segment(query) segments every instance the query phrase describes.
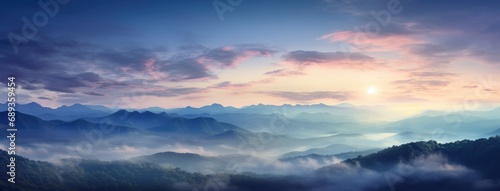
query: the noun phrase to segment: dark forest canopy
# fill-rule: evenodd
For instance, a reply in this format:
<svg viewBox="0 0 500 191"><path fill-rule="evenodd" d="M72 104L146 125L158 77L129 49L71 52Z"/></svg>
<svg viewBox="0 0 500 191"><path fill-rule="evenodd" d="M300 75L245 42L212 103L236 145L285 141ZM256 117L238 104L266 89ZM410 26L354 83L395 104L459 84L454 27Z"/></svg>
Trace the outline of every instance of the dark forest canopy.
<svg viewBox="0 0 500 191"><path fill-rule="evenodd" d="M61 190L182 190L202 189L217 175L203 175L199 173L190 173L177 168L165 168L154 164L126 161L108 161L73 159L66 159L57 164L46 162L30 160L20 156L16 156L16 184L11 184L4 181L0 182L1 190L17 191L26 190L56 191ZM439 154L448 158L450 162L462 165L479 173L483 177L490 181L495 181L500 178L498 174L500 167L500 136L485 139L456 141L452 143L440 144L434 141L408 143L403 145L391 147L369 155L346 160L342 163L329 166L318 169L315 174L310 177L264 175L251 174L229 175L226 178L228 184L220 185L226 190L239 190L239 188L246 188L243 190L291 190L296 189L301 190L326 189L328 184L336 183L323 180L328 176L343 176L340 174L336 174L337 166L341 165L354 166L359 165L364 168L378 172L384 172L393 164L409 162L415 158L435 154ZM449 183L457 180L446 180L446 185L441 181L434 181L419 182L415 178L411 181L401 182L395 185L409 190L411 186L421 189L430 188L439 184L436 188L449 189L474 189L473 185L466 182ZM372 190L388 190L387 185L372 186ZM9 157L6 151L1 150L0 155L4 159ZM0 177L6 181L7 175L2 173ZM1 160L0 165L6 166L6 160ZM492 190L498 188L493 185L486 188Z"/></svg>

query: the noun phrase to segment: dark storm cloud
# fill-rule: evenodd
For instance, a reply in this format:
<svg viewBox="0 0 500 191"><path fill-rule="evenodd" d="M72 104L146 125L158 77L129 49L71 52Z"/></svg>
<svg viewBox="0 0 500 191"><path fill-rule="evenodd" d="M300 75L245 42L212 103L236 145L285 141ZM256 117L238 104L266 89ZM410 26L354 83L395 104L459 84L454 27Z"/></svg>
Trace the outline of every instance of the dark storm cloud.
<svg viewBox="0 0 500 191"><path fill-rule="evenodd" d="M351 92L341 91L327 91L305 92L300 92L278 91L269 91L267 92L259 92L261 93L269 95L275 97L279 97L287 99L293 101L311 101L321 99L332 99L342 101L347 100L352 98L353 96Z"/></svg>
<svg viewBox="0 0 500 191"><path fill-rule="evenodd" d="M109 63L113 67L120 67L120 66L133 68L132 69L141 71L144 67L143 65L148 59L155 58L155 51L150 49L142 48L132 48L130 49L118 50L114 49L106 50L96 53L96 60L100 60ZM104 67L107 65L103 65Z"/></svg>

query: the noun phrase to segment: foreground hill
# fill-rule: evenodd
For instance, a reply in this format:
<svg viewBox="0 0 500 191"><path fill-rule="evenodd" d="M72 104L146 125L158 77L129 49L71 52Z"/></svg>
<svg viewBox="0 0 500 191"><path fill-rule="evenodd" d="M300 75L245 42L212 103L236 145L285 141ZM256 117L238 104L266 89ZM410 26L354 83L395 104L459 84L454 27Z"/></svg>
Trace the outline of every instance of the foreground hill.
<svg viewBox="0 0 500 191"><path fill-rule="evenodd" d="M189 190L193 187L183 188L182 185L197 185L207 181L207 177L197 173L189 173L179 169L165 168L149 163L125 162L121 161L105 162L104 161L71 159L64 160L58 165L50 163L30 160L23 157L16 156L16 183L12 184L5 181L0 181L0 190L5 191L26 191L30 190L49 191L84 190L91 191L114 190L165 190ZM0 158L5 159L10 157L6 151L0 150ZM8 175L5 173L1 173L0 178L6 181ZM0 166L7 166L7 161L1 159Z"/></svg>
<svg viewBox="0 0 500 191"><path fill-rule="evenodd" d="M451 162L463 165L466 167L479 171L483 175L489 178L500 178L500 136L498 136L485 139L480 139L472 141L468 140L457 141L452 143L440 144L434 141L420 142L415 142L392 147L364 157L357 158L346 160L346 163L355 164L359 164L364 167L375 170L387 170L390 165L403 161L410 161L416 158L428 156L432 154L439 154L444 156Z"/></svg>
<svg viewBox="0 0 500 191"><path fill-rule="evenodd" d="M187 171L191 172L214 173L212 172L222 171L226 169L228 164L238 162L248 161L249 159L258 160L252 156L242 155L216 156L203 156L198 154L190 153L161 152L151 155L134 157L128 160L132 161L152 163L165 167L176 168L180 168Z"/></svg>

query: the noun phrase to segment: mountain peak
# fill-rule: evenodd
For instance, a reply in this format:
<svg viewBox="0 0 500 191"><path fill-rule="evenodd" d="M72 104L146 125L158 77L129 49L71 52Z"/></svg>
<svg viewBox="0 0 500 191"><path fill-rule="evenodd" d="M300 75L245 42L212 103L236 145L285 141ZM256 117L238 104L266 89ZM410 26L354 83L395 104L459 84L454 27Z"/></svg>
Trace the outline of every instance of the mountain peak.
<svg viewBox="0 0 500 191"><path fill-rule="evenodd" d="M152 116L156 115L156 114L150 111L145 111L141 113L141 115Z"/></svg>
<svg viewBox="0 0 500 191"><path fill-rule="evenodd" d="M31 102L25 105L34 106L38 106L43 107L41 105L35 102Z"/></svg>
<svg viewBox="0 0 500 191"><path fill-rule="evenodd" d="M214 107L220 107L220 108L224 107L224 106L218 103L214 103L209 106Z"/></svg>
<svg viewBox="0 0 500 191"><path fill-rule="evenodd" d="M75 104L69 106L65 105L63 105L57 108L58 109L71 109L69 108L74 109L91 109L86 106L78 103Z"/></svg>
<svg viewBox="0 0 500 191"><path fill-rule="evenodd" d="M124 109L121 109L117 111L114 113L110 115L114 116L121 116L126 114L129 113L128 111Z"/></svg>

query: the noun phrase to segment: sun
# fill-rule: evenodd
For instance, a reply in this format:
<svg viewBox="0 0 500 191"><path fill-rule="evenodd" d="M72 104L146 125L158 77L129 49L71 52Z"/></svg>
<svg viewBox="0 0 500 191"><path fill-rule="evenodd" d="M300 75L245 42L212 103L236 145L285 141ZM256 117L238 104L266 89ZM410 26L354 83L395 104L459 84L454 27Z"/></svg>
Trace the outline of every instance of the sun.
<svg viewBox="0 0 500 191"><path fill-rule="evenodd" d="M367 93L370 95L373 95L377 93L377 88L374 86L372 86L367 89Z"/></svg>

